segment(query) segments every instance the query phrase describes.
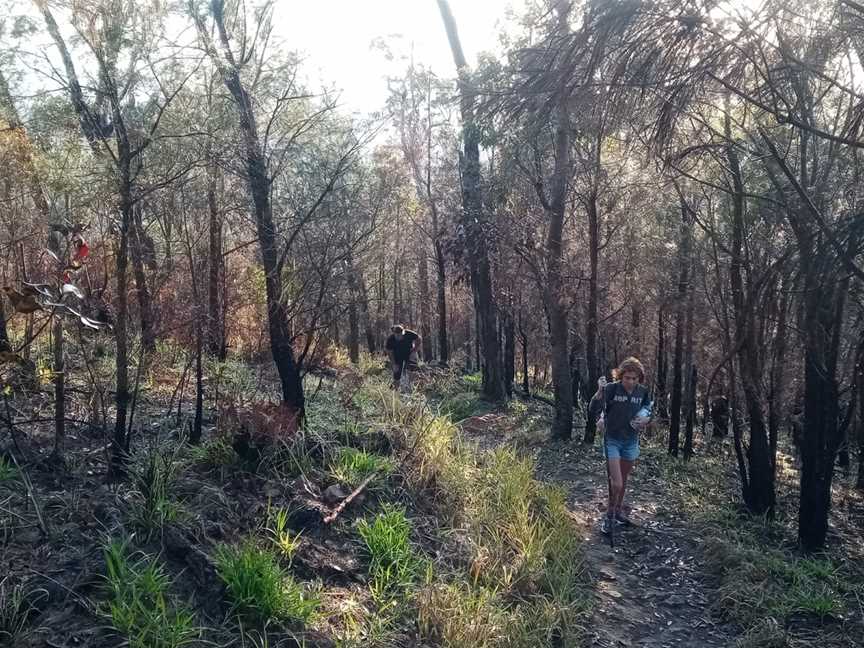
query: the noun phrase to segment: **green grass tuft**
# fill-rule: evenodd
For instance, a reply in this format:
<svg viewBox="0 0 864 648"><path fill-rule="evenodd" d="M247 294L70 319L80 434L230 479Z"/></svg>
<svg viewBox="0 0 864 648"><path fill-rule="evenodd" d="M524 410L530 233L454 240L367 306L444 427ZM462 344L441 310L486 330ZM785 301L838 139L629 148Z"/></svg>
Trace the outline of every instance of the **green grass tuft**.
<svg viewBox="0 0 864 648"><path fill-rule="evenodd" d="M349 447L341 447L335 459L330 466L330 473L334 479L352 488L358 487L366 478L375 473L382 475L392 472L393 466L392 460L375 454Z"/></svg>
<svg viewBox="0 0 864 648"><path fill-rule="evenodd" d="M468 392L462 391L451 395L443 399L438 407L441 413L447 415L452 420L457 422L474 415L481 409L477 392L472 391Z"/></svg>
<svg viewBox="0 0 864 648"><path fill-rule="evenodd" d="M403 510L385 506L383 512L379 514L371 521L361 520L358 525L358 531L365 544L370 560L370 574L372 578L371 588L375 597L381 598L400 589L408 587L414 580L418 573L420 562L410 542L411 526Z"/></svg>
<svg viewBox="0 0 864 648"><path fill-rule="evenodd" d="M288 511L280 508L269 512L269 523L267 529L272 539L275 546L290 564L295 554L301 543L301 533L294 534L288 527Z"/></svg>
<svg viewBox="0 0 864 648"><path fill-rule="evenodd" d="M148 541L161 533L165 525L175 521L179 518L181 510L178 504L170 497L176 484L179 465L178 455L179 447L171 449L151 448L132 470L132 482L133 490L130 502L130 517L134 527L143 534L144 540Z"/></svg>
<svg viewBox="0 0 864 648"><path fill-rule="evenodd" d="M217 571L224 583L236 613L241 617L263 624L273 621L286 621L307 624L317 611L318 603L317 598L306 594L303 588L281 566L273 551L260 547L248 540L240 546L223 545L216 552Z"/></svg>
<svg viewBox="0 0 864 648"><path fill-rule="evenodd" d="M200 634L199 629L195 627L193 614L184 608L170 605L168 595L170 580L161 566L155 561L144 556L137 560L130 560L125 543L114 541L104 549L108 598L105 610L117 632L123 636L130 648L179 648L193 643Z"/></svg>
<svg viewBox="0 0 864 648"><path fill-rule="evenodd" d="M0 455L0 484L14 480L18 477L18 471L13 462L4 456Z"/></svg>

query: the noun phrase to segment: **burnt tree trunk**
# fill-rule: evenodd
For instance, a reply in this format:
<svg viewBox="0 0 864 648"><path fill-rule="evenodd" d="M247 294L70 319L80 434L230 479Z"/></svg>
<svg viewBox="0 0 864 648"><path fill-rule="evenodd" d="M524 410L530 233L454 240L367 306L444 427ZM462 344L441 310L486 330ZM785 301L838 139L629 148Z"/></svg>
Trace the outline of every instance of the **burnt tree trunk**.
<svg viewBox="0 0 864 648"><path fill-rule="evenodd" d="M195 374L196 378L195 411L192 427L189 438L191 444L196 445L200 443L202 436L203 414L204 386L203 379L204 329L203 322L204 310L200 302L200 295L195 295L198 316L195 323ZM194 276L192 281L198 281Z"/></svg>
<svg viewBox="0 0 864 648"><path fill-rule="evenodd" d="M790 300L790 293L780 284L781 295L778 300L778 308L776 329L773 342L771 377L768 398L769 457L771 464L772 478L776 480L776 465L777 447L784 405L786 355L788 330L786 326Z"/></svg>
<svg viewBox="0 0 864 648"><path fill-rule="evenodd" d="M119 243L115 266L115 275L117 294L114 327L116 347L115 369L116 373L116 409L114 431L111 448L110 478L117 479L125 475L128 450L127 425L128 406L130 398L128 368L128 345L127 330L128 304L127 283L129 230L133 209L130 184L131 172L128 156L128 142L123 147L122 138L118 138L119 149L120 197L119 209L120 213Z"/></svg>
<svg viewBox="0 0 864 648"><path fill-rule="evenodd" d="M7 332L5 311L3 301L4 298L0 294L0 352L8 352L13 351L9 341Z"/></svg>
<svg viewBox="0 0 864 648"><path fill-rule="evenodd" d="M515 329L515 323L512 312L507 312L504 317L503 327L504 339L504 355L505 387L508 398L512 398L515 375L516 336Z"/></svg>
<svg viewBox="0 0 864 648"><path fill-rule="evenodd" d="M529 374L529 343L527 334L522 331L520 326L521 354L522 352L522 383L523 391L526 396L530 395Z"/></svg>
<svg viewBox="0 0 864 648"><path fill-rule="evenodd" d="M264 274L271 353L279 375L283 402L292 410L298 421L302 421L305 409L305 400L300 372L291 343L288 312L282 298L282 284L276 234L270 199L270 180L257 126L252 99L241 77L240 68L232 52L224 18L224 2L214 0L210 6L220 43L218 50L214 45L208 30L199 16L194 16L200 37L207 47L208 53L218 67L221 77L237 108L240 132L243 140L243 154L248 186L254 209L254 216Z"/></svg>
<svg viewBox="0 0 864 648"><path fill-rule="evenodd" d="M599 270L599 216L596 194L592 194L588 197L587 206L588 231L589 239L589 269L585 348L586 360L586 372L583 393L586 399L590 399L595 391L597 381L603 373L600 360L598 356L598 312L599 290L598 284ZM587 444L593 444L596 434L596 422L593 417L586 416L586 424L583 442Z"/></svg>
<svg viewBox="0 0 864 648"><path fill-rule="evenodd" d="M752 304L753 300L746 297L743 274L745 226L745 208L744 187L736 146L732 139L730 118L727 113L725 124L727 140L726 151L733 188L732 201L732 234L730 268L730 283L735 322L735 342L738 348L738 361L749 426L749 442L747 452L749 475L749 496L745 496L745 501L751 513L759 515L773 515L775 502L773 472L769 454L769 441L761 394L761 366L756 333L755 314Z"/></svg>
<svg viewBox="0 0 864 648"><path fill-rule="evenodd" d="M449 348L447 326L446 283L446 268L443 248L438 231L438 223L437 210L433 210L433 231L436 262L438 327L438 357L440 366L447 366L449 362Z"/></svg>
<svg viewBox="0 0 864 648"><path fill-rule="evenodd" d="M63 453L63 444L65 437L65 374L64 351L64 336L63 315L59 313L54 315L53 330L53 374L55 397L55 436L53 454L55 458L61 458Z"/></svg>
<svg viewBox="0 0 864 648"><path fill-rule="evenodd" d="M695 301L694 276L691 277L688 293L685 335L685 363L686 381L684 403L685 412L684 416L685 434L683 453L685 460L690 459L693 453L693 430L695 423L696 401L696 387L697 371L694 361L694 337L693 333ZM695 264L691 263L691 275L695 275Z"/></svg>
<svg viewBox="0 0 864 648"><path fill-rule="evenodd" d="M683 389L684 336L686 325L686 306L689 283L691 236L688 207L681 198L681 213L679 256L679 275L676 305L675 339L673 367L673 377L668 448L668 452L673 456L678 456L680 441L681 416Z"/></svg>
<svg viewBox="0 0 864 648"><path fill-rule="evenodd" d="M420 290L420 322L422 353L424 362L428 363L432 362L433 358L431 328L430 297L429 292L428 269L427 260L425 251L421 251L418 259Z"/></svg>
<svg viewBox="0 0 864 648"><path fill-rule="evenodd" d="M463 208L462 221L464 229L475 308L479 325L477 335L483 353L482 374L482 395L493 402L505 400L503 363L497 340L497 314L494 299L491 268L484 229L483 205L482 201L479 146L480 132L475 122L474 105L474 91L468 77L469 71L459 38L457 27L447 0L437 0L459 78L460 106L462 121L462 135L464 152L461 161L462 197Z"/></svg>
<svg viewBox="0 0 864 648"><path fill-rule="evenodd" d="M144 265L144 235L140 204L136 202L133 211L129 234L129 248L131 253L133 270L135 282L141 332L141 342L145 351L149 354L155 352L156 333L153 308Z"/></svg>
<svg viewBox="0 0 864 648"><path fill-rule="evenodd" d="M693 438L697 415L697 407L696 388L698 377L697 365L691 363L688 379L686 404L685 404L687 412L685 422L685 439L683 451L684 460L689 460L693 455Z"/></svg>
<svg viewBox="0 0 864 648"><path fill-rule="evenodd" d="M349 252L347 260L348 309L349 331L348 343L349 355L352 363L358 364L360 356L360 319L358 309L358 303L362 301L356 278L356 270L354 266L352 257Z"/></svg>
<svg viewBox="0 0 864 648"><path fill-rule="evenodd" d="M376 352L376 339L375 332L372 326L371 316L369 306L368 290L362 272L358 272L356 280L357 280L360 300L359 304L360 306L361 318L366 340L367 347L370 354Z"/></svg>
<svg viewBox="0 0 864 648"><path fill-rule="evenodd" d="M858 401L857 406L857 410L854 422L858 444L858 469L856 483L856 489L860 491L864 491L864 328L859 333L858 360L856 364L856 368L855 379L857 384L856 395Z"/></svg>
<svg viewBox="0 0 864 648"><path fill-rule="evenodd" d="M563 240L565 215L570 169L570 130L569 95L566 84L562 84L555 92L554 129L553 143L555 156L553 174L550 183L550 197L546 197L542 182L535 184L541 202L546 212L549 223L545 249L546 271L546 283L543 295L549 321L552 373L555 409L551 432L553 438L567 440L571 438L573 423L573 395L569 348L568 300L563 274ZM569 4L561 3L556 6L559 28L566 31L568 27Z"/></svg>
<svg viewBox="0 0 864 648"><path fill-rule="evenodd" d="M208 232L207 334L207 351L221 360L226 358L226 348L222 309L220 283L223 262L222 257L222 220L217 201L217 174L215 166L212 164L208 166L207 189L207 200L209 213Z"/></svg>
<svg viewBox="0 0 864 648"><path fill-rule="evenodd" d="M667 382L668 364L666 346L666 337L662 304L658 311L658 332L657 355L657 369L655 389L655 408L659 419L668 420L669 416L667 393Z"/></svg>

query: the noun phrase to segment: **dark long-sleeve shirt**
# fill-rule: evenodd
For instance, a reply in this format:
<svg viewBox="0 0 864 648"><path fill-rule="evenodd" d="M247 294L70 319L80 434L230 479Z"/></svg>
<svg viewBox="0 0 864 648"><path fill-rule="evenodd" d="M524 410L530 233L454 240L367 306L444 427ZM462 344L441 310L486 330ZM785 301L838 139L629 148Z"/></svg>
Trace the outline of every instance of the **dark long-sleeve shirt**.
<svg viewBox="0 0 864 648"><path fill-rule="evenodd" d="M605 420L605 432L609 437L619 440L631 440L637 436L637 431L629 424L642 407L647 407L651 401L647 389L642 385L636 385L632 391L628 394L621 383L616 381L606 385L600 398L594 397L589 405L589 415L597 419L606 406Z"/></svg>

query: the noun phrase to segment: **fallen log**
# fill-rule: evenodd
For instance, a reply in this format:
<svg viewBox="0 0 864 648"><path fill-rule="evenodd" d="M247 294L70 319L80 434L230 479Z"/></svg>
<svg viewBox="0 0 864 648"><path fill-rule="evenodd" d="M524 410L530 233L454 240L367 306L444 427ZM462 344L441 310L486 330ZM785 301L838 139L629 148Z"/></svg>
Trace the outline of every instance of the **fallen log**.
<svg viewBox="0 0 864 648"><path fill-rule="evenodd" d="M377 473L372 473L329 514L323 520L324 524L331 524L341 513L368 485L377 475Z"/></svg>

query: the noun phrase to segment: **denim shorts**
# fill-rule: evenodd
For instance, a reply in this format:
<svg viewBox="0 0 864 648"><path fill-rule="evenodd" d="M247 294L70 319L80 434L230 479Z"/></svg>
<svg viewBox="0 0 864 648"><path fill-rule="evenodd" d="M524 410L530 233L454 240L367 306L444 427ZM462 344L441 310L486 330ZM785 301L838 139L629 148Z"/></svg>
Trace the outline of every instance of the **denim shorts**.
<svg viewBox="0 0 864 648"><path fill-rule="evenodd" d="M639 446L638 437L635 436L630 439L618 439L611 437L605 437L603 446L604 450L604 456L611 459L622 459L630 461L635 461L639 455Z"/></svg>

